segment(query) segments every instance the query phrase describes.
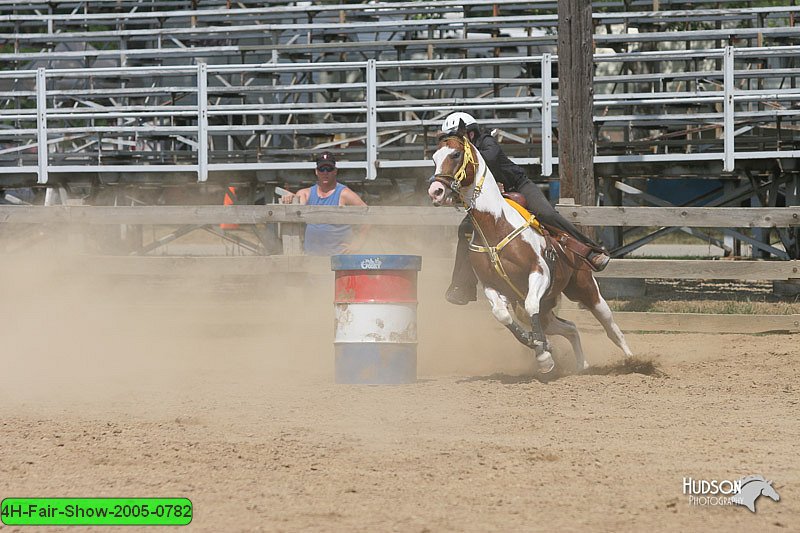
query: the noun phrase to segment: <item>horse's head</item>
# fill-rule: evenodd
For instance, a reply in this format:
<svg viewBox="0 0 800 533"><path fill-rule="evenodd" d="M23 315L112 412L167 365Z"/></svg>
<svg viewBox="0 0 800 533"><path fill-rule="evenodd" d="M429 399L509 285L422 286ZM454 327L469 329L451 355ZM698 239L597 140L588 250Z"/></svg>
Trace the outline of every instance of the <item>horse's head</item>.
<svg viewBox="0 0 800 533"><path fill-rule="evenodd" d="M748 476L739 480L740 486L741 487L739 493L731 498L731 502L741 505L746 506L751 512L755 512L755 504L760 495L766 496L775 501L780 501L780 496L772 485L772 481L768 481L762 475L754 475Z"/></svg>
<svg viewBox="0 0 800 533"><path fill-rule="evenodd" d="M432 183L429 188L428 193L435 206L448 205L453 203L457 199L464 203L463 193L474 183L478 167L478 157L477 150L470 142L466 135L463 126L455 134L444 134L439 138L437 151L433 155L435 170Z"/></svg>
<svg viewBox="0 0 800 533"><path fill-rule="evenodd" d="M770 498L775 501L779 501L780 497L779 495L772 485L772 481L767 481L766 484L762 485L761 490L761 494Z"/></svg>

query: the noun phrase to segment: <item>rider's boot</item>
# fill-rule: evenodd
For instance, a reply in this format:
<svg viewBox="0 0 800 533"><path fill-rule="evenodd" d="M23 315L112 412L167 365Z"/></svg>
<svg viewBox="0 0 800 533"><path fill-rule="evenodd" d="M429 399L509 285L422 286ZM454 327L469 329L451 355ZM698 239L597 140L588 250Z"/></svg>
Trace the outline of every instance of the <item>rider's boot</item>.
<svg viewBox="0 0 800 533"><path fill-rule="evenodd" d="M463 285L457 285L452 283L447 290L445 296L446 300L451 303L457 305L464 305L477 300L477 289L476 285L469 286Z"/></svg>
<svg viewBox="0 0 800 533"><path fill-rule="evenodd" d="M586 258L588 262L592 268L595 272L599 272L605 269L608 264L610 260L610 256L604 251L599 251L593 250L589 252Z"/></svg>
<svg viewBox="0 0 800 533"><path fill-rule="evenodd" d="M446 292L445 297L448 302L457 305L465 305L472 301L477 301L477 280L469 260L468 242L466 233L460 226L459 239L457 245L455 261L452 277L452 281Z"/></svg>
<svg viewBox="0 0 800 533"><path fill-rule="evenodd" d="M610 257L606 250L599 246L592 246L585 244L574 237L566 233L562 233L556 238L564 247L574 252L585 259L594 272L598 272L604 270L610 261Z"/></svg>

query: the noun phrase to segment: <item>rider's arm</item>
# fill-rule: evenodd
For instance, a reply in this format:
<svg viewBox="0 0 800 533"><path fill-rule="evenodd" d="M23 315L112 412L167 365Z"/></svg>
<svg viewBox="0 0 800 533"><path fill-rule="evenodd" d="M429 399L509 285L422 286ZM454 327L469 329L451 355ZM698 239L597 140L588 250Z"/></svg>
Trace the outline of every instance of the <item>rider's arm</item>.
<svg viewBox="0 0 800 533"><path fill-rule="evenodd" d="M507 191L518 191L525 183L530 181L522 168L517 165L506 156L498 142L492 136L485 136L481 141L479 148L481 155L489 166L502 175L494 175L497 181L503 183L506 187Z"/></svg>
<svg viewBox="0 0 800 533"><path fill-rule="evenodd" d="M486 136L482 138L479 147L480 152L486 163L492 166L496 163L503 153L502 149L495 139L490 136Z"/></svg>

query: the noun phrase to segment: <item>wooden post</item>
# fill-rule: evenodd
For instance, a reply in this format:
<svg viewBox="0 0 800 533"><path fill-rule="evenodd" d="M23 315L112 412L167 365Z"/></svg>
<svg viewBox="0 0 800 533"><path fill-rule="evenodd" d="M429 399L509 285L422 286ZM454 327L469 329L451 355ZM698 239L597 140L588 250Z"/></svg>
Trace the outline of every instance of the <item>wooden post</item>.
<svg viewBox="0 0 800 533"><path fill-rule="evenodd" d="M281 223L280 228L280 234L283 247L283 255L303 255L303 250L302 235L304 234L303 225L299 223ZM298 204L298 200L296 196L293 200L293 204Z"/></svg>
<svg viewBox="0 0 800 533"><path fill-rule="evenodd" d="M283 255L303 255L303 247L301 238L302 232L302 224L288 223L283 223L281 226L281 235L283 246Z"/></svg>
<svg viewBox="0 0 800 533"><path fill-rule="evenodd" d="M594 206L596 201L593 161L595 149L595 137L593 121L593 32L591 3L584 0L558 0L558 115L559 161L558 169L562 197L571 197L579 205Z"/></svg>

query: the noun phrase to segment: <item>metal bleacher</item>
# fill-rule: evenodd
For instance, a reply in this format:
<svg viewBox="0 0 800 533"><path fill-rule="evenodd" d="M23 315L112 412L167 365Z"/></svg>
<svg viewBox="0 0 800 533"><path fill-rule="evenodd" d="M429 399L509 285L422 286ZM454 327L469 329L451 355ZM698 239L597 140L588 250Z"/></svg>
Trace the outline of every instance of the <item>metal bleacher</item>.
<svg viewBox="0 0 800 533"><path fill-rule="evenodd" d="M425 176L440 119L454 109L468 110L496 132L510 154L537 178L556 179L558 82L556 1L469 0L430 2L308 2L93 0L92 1L0 2L0 184L9 186L64 182L175 184L192 182L270 184L309 180L310 153L326 147L340 154L345 178L378 184ZM740 171L768 177L779 161L780 171L796 181L794 160L799 156L800 30L795 24L800 8L795 0L776 7L757 1L594 1L596 166L599 178L620 179L652 176L733 177Z"/></svg>

